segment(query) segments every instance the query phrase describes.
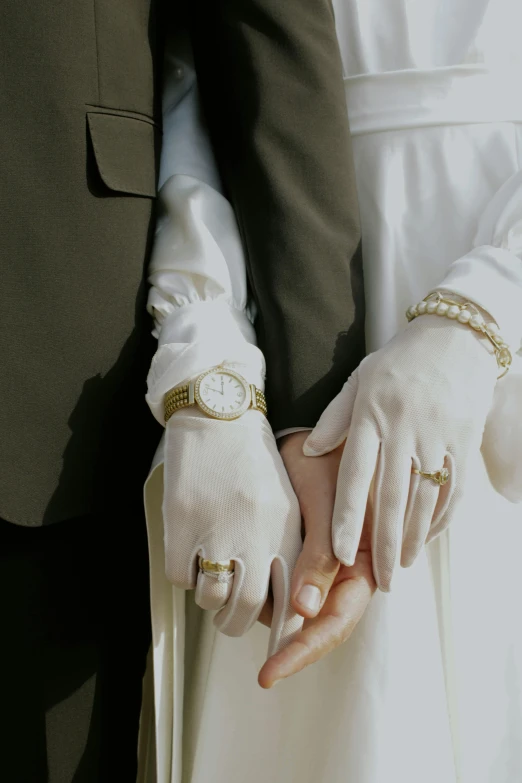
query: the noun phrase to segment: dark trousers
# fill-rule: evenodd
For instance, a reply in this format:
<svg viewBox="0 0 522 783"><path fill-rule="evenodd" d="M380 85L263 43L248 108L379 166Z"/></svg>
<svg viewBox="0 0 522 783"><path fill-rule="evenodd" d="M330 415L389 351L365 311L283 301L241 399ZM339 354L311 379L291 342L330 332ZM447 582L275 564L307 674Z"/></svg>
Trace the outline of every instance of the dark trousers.
<svg viewBox="0 0 522 783"><path fill-rule="evenodd" d="M18 527L0 519L0 781L14 783L135 783L137 767L136 756L142 681L150 638L147 550L144 517L121 514L104 518L86 518L35 529Z"/></svg>

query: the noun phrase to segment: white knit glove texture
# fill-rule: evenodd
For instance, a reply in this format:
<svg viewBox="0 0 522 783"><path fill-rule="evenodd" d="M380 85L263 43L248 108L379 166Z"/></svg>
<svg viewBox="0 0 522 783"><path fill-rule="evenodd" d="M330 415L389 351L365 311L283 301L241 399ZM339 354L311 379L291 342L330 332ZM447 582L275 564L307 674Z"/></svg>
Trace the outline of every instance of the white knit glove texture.
<svg viewBox="0 0 522 783"><path fill-rule="evenodd" d="M496 386L493 402L485 427L481 450L489 478L496 491L512 503L522 503L522 357L516 354L513 357L513 363L508 374Z"/></svg>
<svg viewBox="0 0 522 783"><path fill-rule="evenodd" d="M290 590L291 576L302 546L299 504L278 451L273 433L265 417L259 411L248 411L238 420L222 421L209 418L196 408L177 411L166 425L165 482L163 511L165 530L166 576L173 584L184 589L196 589L196 602L204 609L216 610L215 623L219 630L230 636L241 636L255 623L267 598L270 582L272 587L274 609L269 648L269 655L284 647L301 628L303 621L290 607ZM213 575L199 573L198 556L214 561L235 560L234 576L227 581L220 581Z"/></svg>
<svg viewBox="0 0 522 783"><path fill-rule="evenodd" d="M413 563L423 546L448 527L453 518L467 483L468 455L479 450L499 371L487 341L467 326L433 315L423 315L415 320L380 350L366 357L324 413L304 445L304 454L315 456L331 451L347 439L339 473L333 520L332 536L335 555L345 565L352 565L357 552L370 488L372 493L374 524L372 534L373 569L379 589L389 591L398 560L406 568ZM413 468L428 472L436 471L445 466L451 471L448 483L441 487L429 478L413 474Z"/></svg>

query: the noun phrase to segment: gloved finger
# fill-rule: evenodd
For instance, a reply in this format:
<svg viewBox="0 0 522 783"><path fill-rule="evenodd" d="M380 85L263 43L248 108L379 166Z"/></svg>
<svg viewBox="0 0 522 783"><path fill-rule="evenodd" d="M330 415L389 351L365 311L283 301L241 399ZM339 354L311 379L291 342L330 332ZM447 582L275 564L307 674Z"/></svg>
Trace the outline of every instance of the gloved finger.
<svg viewBox="0 0 522 783"><path fill-rule="evenodd" d="M345 566L353 565L358 548L366 511L368 497L373 476L375 472L380 446L380 439L374 424L368 420L363 420L352 425L349 431L340 466L332 525L332 540L334 554Z"/></svg>
<svg viewBox="0 0 522 783"><path fill-rule="evenodd" d="M332 510L322 518L317 518L307 526L307 532L302 550L293 573L291 590L293 607L302 617L311 618L316 616L324 604L340 566L339 560L335 557L332 546L331 523Z"/></svg>
<svg viewBox="0 0 522 783"><path fill-rule="evenodd" d="M180 550L172 536L168 525L165 529L165 571L167 580L175 586L185 590L193 590L196 586L198 573L197 558L196 553L189 557L184 557L180 556Z"/></svg>
<svg viewBox="0 0 522 783"><path fill-rule="evenodd" d="M273 603L271 631L267 656L268 658L290 644L301 630L304 622L303 617L296 613L291 604L291 585L292 567L280 556L274 559L271 569L271 579Z"/></svg>
<svg viewBox="0 0 522 783"><path fill-rule="evenodd" d="M205 610L220 610L225 606L231 594L233 583L234 573L229 571L217 572L206 571L200 568L198 573L195 597L195 603L201 608Z"/></svg>
<svg viewBox="0 0 522 783"><path fill-rule="evenodd" d="M375 579L380 590L387 592L391 589L391 582L397 559L399 542L402 541L402 536L411 480L411 449L406 446L398 448L395 443L382 443L375 479L373 515L372 554Z"/></svg>
<svg viewBox="0 0 522 783"><path fill-rule="evenodd" d="M441 487L431 479L412 472L411 476L409 496L404 525L401 558L401 567L410 567L414 562L425 544L434 516L440 493ZM427 472L433 472L445 466L445 449L428 446L418 450L418 454L412 457L412 469Z"/></svg>
<svg viewBox="0 0 522 783"><path fill-rule="evenodd" d="M449 482L440 489L439 498L436 506L432 523L428 533L426 543L428 543L442 533L451 523L455 515L456 510L464 495L466 476L466 467L467 455L463 454L453 454L448 450L445 461L445 465L449 471Z"/></svg>
<svg viewBox="0 0 522 783"><path fill-rule="evenodd" d="M241 558L233 558L235 562L234 577L230 596L226 604L214 618L215 625L224 634L230 636L240 636L247 632L258 618L268 595L269 579L269 561L265 558L256 560L250 559L247 564Z"/></svg>
<svg viewBox="0 0 522 783"><path fill-rule="evenodd" d="M188 543L182 539L184 527L182 523L184 514L179 507L177 489L175 483L174 471L165 467L164 476L165 486L163 496L162 511L164 526L165 572L166 578L172 585L185 590L191 590L196 587L198 571L197 558L197 551L190 552L194 542ZM167 446L172 444L172 430L167 429L166 442Z"/></svg>
<svg viewBox="0 0 522 783"><path fill-rule="evenodd" d="M344 385L342 389L325 410L321 416L316 426L303 445L303 453L307 456L319 456L335 449L345 440L350 426L356 397L358 389L358 380L359 368L357 368Z"/></svg>

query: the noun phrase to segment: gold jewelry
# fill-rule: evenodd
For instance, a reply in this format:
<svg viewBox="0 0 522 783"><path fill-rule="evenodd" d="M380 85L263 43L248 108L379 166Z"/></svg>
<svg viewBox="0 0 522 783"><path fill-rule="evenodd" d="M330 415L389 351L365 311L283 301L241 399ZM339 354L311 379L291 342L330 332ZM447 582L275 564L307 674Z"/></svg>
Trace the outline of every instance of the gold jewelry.
<svg viewBox="0 0 522 783"><path fill-rule="evenodd" d="M439 470L432 472L426 472L413 468L412 473L425 477L430 479L436 483L440 486L444 486L448 482L450 477L450 471L446 468L442 468Z"/></svg>
<svg viewBox="0 0 522 783"><path fill-rule="evenodd" d="M216 574L225 573L233 573L235 566L234 561L231 560L227 561L212 561L199 557L198 562L200 570L206 573Z"/></svg>
<svg viewBox="0 0 522 783"><path fill-rule="evenodd" d="M165 416L165 423L177 411L183 408L196 405L210 417L224 420L233 420L239 418L249 409L257 410L266 416L267 412L265 394L253 384L249 384L240 374L222 365L212 368L199 375L195 380L185 383L172 389L166 394L164 402Z"/></svg>
<svg viewBox="0 0 522 783"><path fill-rule="evenodd" d="M498 378L502 378L508 372L512 362L512 354L507 344L499 334L499 329L496 323L487 323L475 304L465 301L459 302L446 297L440 292L432 292L420 303L409 308L405 314L409 322L424 314L434 314L447 317L467 325L484 335L493 346L498 366L502 371Z"/></svg>

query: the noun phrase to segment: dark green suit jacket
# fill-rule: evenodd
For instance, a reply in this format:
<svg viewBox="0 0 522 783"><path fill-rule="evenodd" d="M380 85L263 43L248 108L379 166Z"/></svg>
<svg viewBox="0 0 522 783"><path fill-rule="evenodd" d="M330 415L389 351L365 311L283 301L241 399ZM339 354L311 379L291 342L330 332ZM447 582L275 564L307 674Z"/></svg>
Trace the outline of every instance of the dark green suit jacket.
<svg viewBox="0 0 522 783"><path fill-rule="evenodd" d="M72 3L37 0L2 0L0 34L1 57L0 194L2 229L0 244L0 517L22 524L37 525L80 516L112 503L120 512L140 501L141 486L159 435L144 402L144 383L153 348L145 307L147 258L153 219L161 132L159 106L163 32L176 24L189 24L207 119L224 181L237 213L247 252L251 285L259 308L259 340L267 360L267 390L275 428L312 424L363 355L363 316L357 208L340 66L330 0L192 0L186 20L175 3L156 0L78 0Z"/></svg>

